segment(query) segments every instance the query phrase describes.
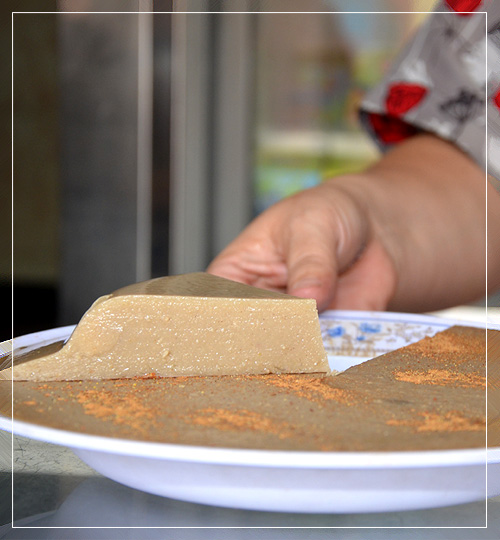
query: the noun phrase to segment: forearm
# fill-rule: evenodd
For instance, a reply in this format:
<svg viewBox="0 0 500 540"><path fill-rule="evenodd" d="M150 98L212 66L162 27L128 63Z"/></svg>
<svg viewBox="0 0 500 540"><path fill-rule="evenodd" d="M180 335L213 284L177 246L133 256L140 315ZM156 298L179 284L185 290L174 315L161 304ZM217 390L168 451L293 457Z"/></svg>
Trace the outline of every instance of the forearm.
<svg viewBox="0 0 500 540"><path fill-rule="evenodd" d="M408 140L386 155L364 175L353 178L342 187L358 198L365 200L367 211L372 212L373 233L379 237L395 266L397 279L394 295L388 307L395 310L422 311L459 304L479 298L485 293L486 275L486 181L484 172L453 145L430 135L421 135ZM490 206L491 227L500 227L500 196L498 201L492 200ZM490 271L500 273L500 261L492 253L489 262Z"/></svg>

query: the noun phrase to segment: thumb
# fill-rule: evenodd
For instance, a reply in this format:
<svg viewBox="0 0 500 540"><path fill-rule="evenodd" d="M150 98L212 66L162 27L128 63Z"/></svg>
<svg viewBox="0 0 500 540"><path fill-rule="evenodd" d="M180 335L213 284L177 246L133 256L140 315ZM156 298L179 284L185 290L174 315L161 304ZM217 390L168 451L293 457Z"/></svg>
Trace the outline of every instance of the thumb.
<svg viewBox="0 0 500 540"><path fill-rule="evenodd" d="M311 230L313 228L302 225L299 230L294 231L289 240L287 256L288 283L287 290L289 294L304 298L312 298L316 300L319 311L323 311L332 303L336 290L338 267L336 259L336 240L330 232Z"/></svg>

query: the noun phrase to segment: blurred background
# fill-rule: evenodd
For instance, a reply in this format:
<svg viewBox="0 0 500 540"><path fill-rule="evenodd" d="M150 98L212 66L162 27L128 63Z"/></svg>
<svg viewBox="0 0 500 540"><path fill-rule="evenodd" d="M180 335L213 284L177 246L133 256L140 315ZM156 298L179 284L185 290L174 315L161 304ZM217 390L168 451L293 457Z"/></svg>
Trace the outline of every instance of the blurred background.
<svg viewBox="0 0 500 540"><path fill-rule="evenodd" d="M298 190L315 185L331 175L361 169L378 156L374 146L358 125L356 109L365 90L377 82L401 45L434 6L434 0L372 0L366 13L367 2L351 0L121 0L27 0L4 2L2 12L10 6L15 13L1 19L4 50L10 50L11 24L13 33L13 182L9 173L9 155L4 161L0 195L2 230L8 232L13 221L13 263L7 255L0 259L0 284L4 306L10 306L11 276L14 284L14 336L77 322L95 299L124 285L153 277L200 270L257 214L274 202ZM0 101L4 115L11 111L11 91L5 84ZM1 235L2 254L11 253L11 236ZM0 340L11 338L11 327L2 326ZM2 140L9 140L8 127L2 125Z"/></svg>

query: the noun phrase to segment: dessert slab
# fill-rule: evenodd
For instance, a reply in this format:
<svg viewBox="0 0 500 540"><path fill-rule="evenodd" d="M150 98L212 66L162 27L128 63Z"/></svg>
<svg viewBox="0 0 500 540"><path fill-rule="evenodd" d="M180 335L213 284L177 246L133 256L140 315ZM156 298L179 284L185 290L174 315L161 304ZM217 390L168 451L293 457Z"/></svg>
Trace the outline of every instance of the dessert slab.
<svg viewBox="0 0 500 540"><path fill-rule="evenodd" d="M355 397L346 388L318 386L319 380L308 374L307 379L275 376L245 380L246 391L237 391L243 382L236 377L226 379L223 385L241 400L267 395L274 409L283 411L278 423L270 424L264 410L258 416L248 407L234 408L234 401L219 402L212 410L205 405L203 415L186 415L178 422L183 406L192 398L206 404L212 399L203 392L214 391L195 378L178 381L168 392L177 394L179 410L161 413L161 379L131 380L123 386L121 382L53 383L45 387L37 382L14 391L16 419L10 420L7 381L1 381L4 400L0 405L0 428L31 438L69 447L86 463L102 474L121 483L144 491L185 501L253 510L322 513L351 513L418 509L465 503L500 494L500 448L474 447L460 445L464 432L458 432L455 446L440 448L431 432L413 447L393 430L402 419L385 425L386 432L374 422L372 434L356 431L356 413L350 413L349 404ZM320 318L323 338L332 368L340 371L438 332L458 323L432 317L387 313L351 312L326 312ZM319 418L324 429L333 410L353 414L344 423L332 417L331 430L342 429L344 436L314 439L314 429L300 433L300 422L295 416L298 401L309 401L312 418ZM17 338L13 346L24 351L67 339L74 327L66 327ZM144 408L132 398L136 392L148 393L156 405ZM188 427L201 426L208 428L203 436ZM169 424L155 423L161 415L169 417ZM432 400L433 387L422 390ZM12 344L4 343L1 350L8 353ZM116 403L123 404L123 414L117 413ZM112 416L106 404L115 408ZM303 394L297 396L298 383ZM172 400L163 406L172 408ZM402 405L394 402L394 410Z"/></svg>

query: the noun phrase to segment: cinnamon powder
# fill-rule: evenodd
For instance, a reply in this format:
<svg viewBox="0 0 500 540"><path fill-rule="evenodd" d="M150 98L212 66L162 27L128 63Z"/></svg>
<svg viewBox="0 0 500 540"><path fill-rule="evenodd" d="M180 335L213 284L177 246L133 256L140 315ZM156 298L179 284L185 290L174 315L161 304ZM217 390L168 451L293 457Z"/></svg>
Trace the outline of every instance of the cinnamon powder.
<svg viewBox="0 0 500 540"><path fill-rule="evenodd" d="M217 408L204 408L185 418L186 422L196 425L207 427L212 427L224 431L245 431L249 430L254 431L259 431L276 435L281 439L290 437L292 433L290 425L284 422L275 422L271 419L261 414L244 409L234 411Z"/></svg>
<svg viewBox="0 0 500 540"><path fill-rule="evenodd" d="M486 426L485 418L468 418L456 411L451 411L441 415L437 413L427 412L418 413L420 419L406 420L391 419L385 422L389 426L407 426L413 428L417 432L447 432L470 431L484 431Z"/></svg>
<svg viewBox="0 0 500 540"><path fill-rule="evenodd" d="M398 371L393 372L395 379L404 382L409 382L415 384L427 384L444 386L449 385L456 387L475 387L486 388L486 378L478 373L461 373L444 369L430 369L423 371L414 370Z"/></svg>
<svg viewBox="0 0 500 540"><path fill-rule="evenodd" d="M351 404L355 402L354 393L341 389L332 387L325 383L325 377L317 378L306 378L296 375L268 375L263 379L266 383L274 386L280 389L292 392L298 396L312 402L321 403L325 400L332 400L344 404Z"/></svg>
<svg viewBox="0 0 500 540"><path fill-rule="evenodd" d="M472 356L480 356L484 357L486 352L486 339L477 339L471 340L469 335L465 333L461 335L451 333L441 332L431 338L427 337L414 344L411 346L414 353L419 354L425 357L440 361L449 359L450 355L459 358L454 358L455 362L461 363Z"/></svg>
<svg viewBox="0 0 500 540"><path fill-rule="evenodd" d="M114 393L107 391L88 390L77 393L76 401L82 405L86 414L93 416L101 420L109 420L118 425L126 425L139 432L148 433L144 430L143 421L146 419L154 423L155 417L155 411L150 407L143 405L140 400L129 393L126 398L118 400Z"/></svg>

